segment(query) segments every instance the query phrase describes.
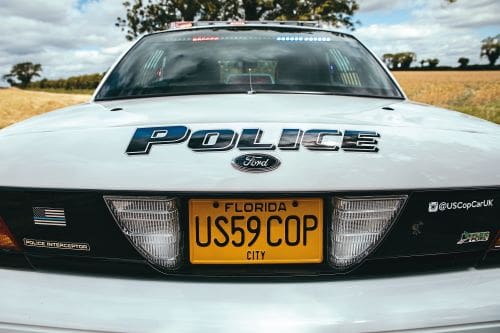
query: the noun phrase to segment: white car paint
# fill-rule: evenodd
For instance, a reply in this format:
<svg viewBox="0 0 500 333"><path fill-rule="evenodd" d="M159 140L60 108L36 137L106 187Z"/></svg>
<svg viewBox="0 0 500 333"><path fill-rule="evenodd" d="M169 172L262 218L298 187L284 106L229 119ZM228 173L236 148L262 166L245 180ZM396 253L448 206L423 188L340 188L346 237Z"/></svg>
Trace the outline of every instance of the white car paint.
<svg viewBox="0 0 500 333"><path fill-rule="evenodd" d="M0 131L0 186L15 187L169 191L318 191L443 188L500 185L500 149L500 126L459 113L399 100L303 94L232 94L167 97L93 103L72 107L37 117ZM243 173L231 167L231 160L243 153L236 148L225 152L195 152L187 147L187 142L153 146L149 154L138 156L125 155L125 151L136 129L140 127L168 126L185 125L192 130L229 128L239 132L244 128L261 128L264 132L262 142L277 143L283 128L357 130L368 130L380 133L378 153L331 151L311 151L301 147L299 151L276 151L268 152L282 161L281 165L277 170L264 174ZM123 111L109 111L119 106ZM393 111L381 108L390 105Z"/></svg>
<svg viewBox="0 0 500 333"><path fill-rule="evenodd" d="M9 281L8 287L3 287L0 300L0 332L60 332L74 331L95 332L233 332L288 333L325 332L413 332L496 333L500 331L500 303L497 298L500 293L500 268L434 274L335 281L244 282L239 279L231 282L203 281L178 281L127 279L16 271L0 269L0 281Z"/></svg>

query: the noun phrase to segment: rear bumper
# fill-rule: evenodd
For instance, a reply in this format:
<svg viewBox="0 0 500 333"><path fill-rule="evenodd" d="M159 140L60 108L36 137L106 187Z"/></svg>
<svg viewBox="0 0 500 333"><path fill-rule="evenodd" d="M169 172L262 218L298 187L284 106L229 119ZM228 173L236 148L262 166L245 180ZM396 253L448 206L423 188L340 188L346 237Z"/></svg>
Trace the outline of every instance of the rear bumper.
<svg viewBox="0 0 500 333"><path fill-rule="evenodd" d="M263 280L248 282L237 280L233 282L149 280L81 276L0 269L1 292L0 303L0 332L62 332L78 330L108 332L326 332L361 332L415 330L429 329L440 332L500 332L500 268L480 270L472 269L463 271L409 276L337 281L281 282Z"/></svg>

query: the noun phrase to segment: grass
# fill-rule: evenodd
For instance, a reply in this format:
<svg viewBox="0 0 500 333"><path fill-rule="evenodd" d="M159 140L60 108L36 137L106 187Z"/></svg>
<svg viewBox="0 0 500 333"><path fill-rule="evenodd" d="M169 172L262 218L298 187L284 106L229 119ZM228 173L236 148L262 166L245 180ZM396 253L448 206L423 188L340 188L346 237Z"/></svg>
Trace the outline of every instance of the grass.
<svg viewBox="0 0 500 333"><path fill-rule="evenodd" d="M409 98L412 100L459 111L500 124L500 71L428 71L424 72L394 72L394 74Z"/></svg>
<svg viewBox="0 0 500 333"><path fill-rule="evenodd" d="M500 124L500 71L435 71L407 72L399 71L394 74L411 100L455 110L489 120ZM87 101L90 97L91 91L82 91L88 94L74 94L81 91L60 91L55 92L28 91L16 89L0 89L0 128L4 127L35 115L66 106Z"/></svg>

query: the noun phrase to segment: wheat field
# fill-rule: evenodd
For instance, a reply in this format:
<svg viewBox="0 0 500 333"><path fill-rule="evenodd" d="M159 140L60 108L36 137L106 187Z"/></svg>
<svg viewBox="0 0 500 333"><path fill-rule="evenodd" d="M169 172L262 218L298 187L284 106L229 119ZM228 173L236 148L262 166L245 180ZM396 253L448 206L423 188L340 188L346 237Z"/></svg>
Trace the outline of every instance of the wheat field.
<svg viewBox="0 0 500 333"><path fill-rule="evenodd" d="M433 71L419 72L393 72L405 92L411 100L455 110L466 113L495 122L500 124L500 71Z"/></svg>
<svg viewBox="0 0 500 333"><path fill-rule="evenodd" d="M416 101L456 110L489 120L500 124L500 71L445 71L427 72L394 72L395 76L410 99ZM4 127L35 115L66 106L87 101L91 95L64 94L33 91L28 91L16 89L0 89L0 128Z"/></svg>
<svg viewBox="0 0 500 333"><path fill-rule="evenodd" d="M88 101L90 97L89 95L63 94L29 91L10 88L12 89L0 89L0 129L14 123L31 117L43 113L70 105L81 103Z"/></svg>

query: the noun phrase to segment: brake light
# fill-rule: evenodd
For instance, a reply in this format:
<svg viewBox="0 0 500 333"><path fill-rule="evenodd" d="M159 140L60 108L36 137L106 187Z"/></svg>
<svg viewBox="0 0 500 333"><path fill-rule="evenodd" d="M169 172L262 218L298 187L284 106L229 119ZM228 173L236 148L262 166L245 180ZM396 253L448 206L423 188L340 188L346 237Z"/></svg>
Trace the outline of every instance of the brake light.
<svg viewBox="0 0 500 333"><path fill-rule="evenodd" d="M196 37L192 37L192 41L195 42L201 42L212 41L216 41L220 40L220 37L216 36L194 36Z"/></svg>
<svg viewBox="0 0 500 333"><path fill-rule="evenodd" d="M381 241L395 221L396 217L406 201L407 195L402 196L372 197L337 197L333 199L334 207L333 220L330 229L330 263L335 267L345 269L359 262L371 253Z"/></svg>
<svg viewBox="0 0 500 333"><path fill-rule="evenodd" d="M21 248L11 233L9 229L4 220L0 217L0 249L3 249L15 251L21 251Z"/></svg>
<svg viewBox="0 0 500 333"><path fill-rule="evenodd" d="M123 197L105 196L104 199L114 218L121 230L127 238L136 249L140 253L151 263L157 266L169 269L174 269L179 266L181 257L179 215L176 199L172 198L158 197Z"/></svg>

